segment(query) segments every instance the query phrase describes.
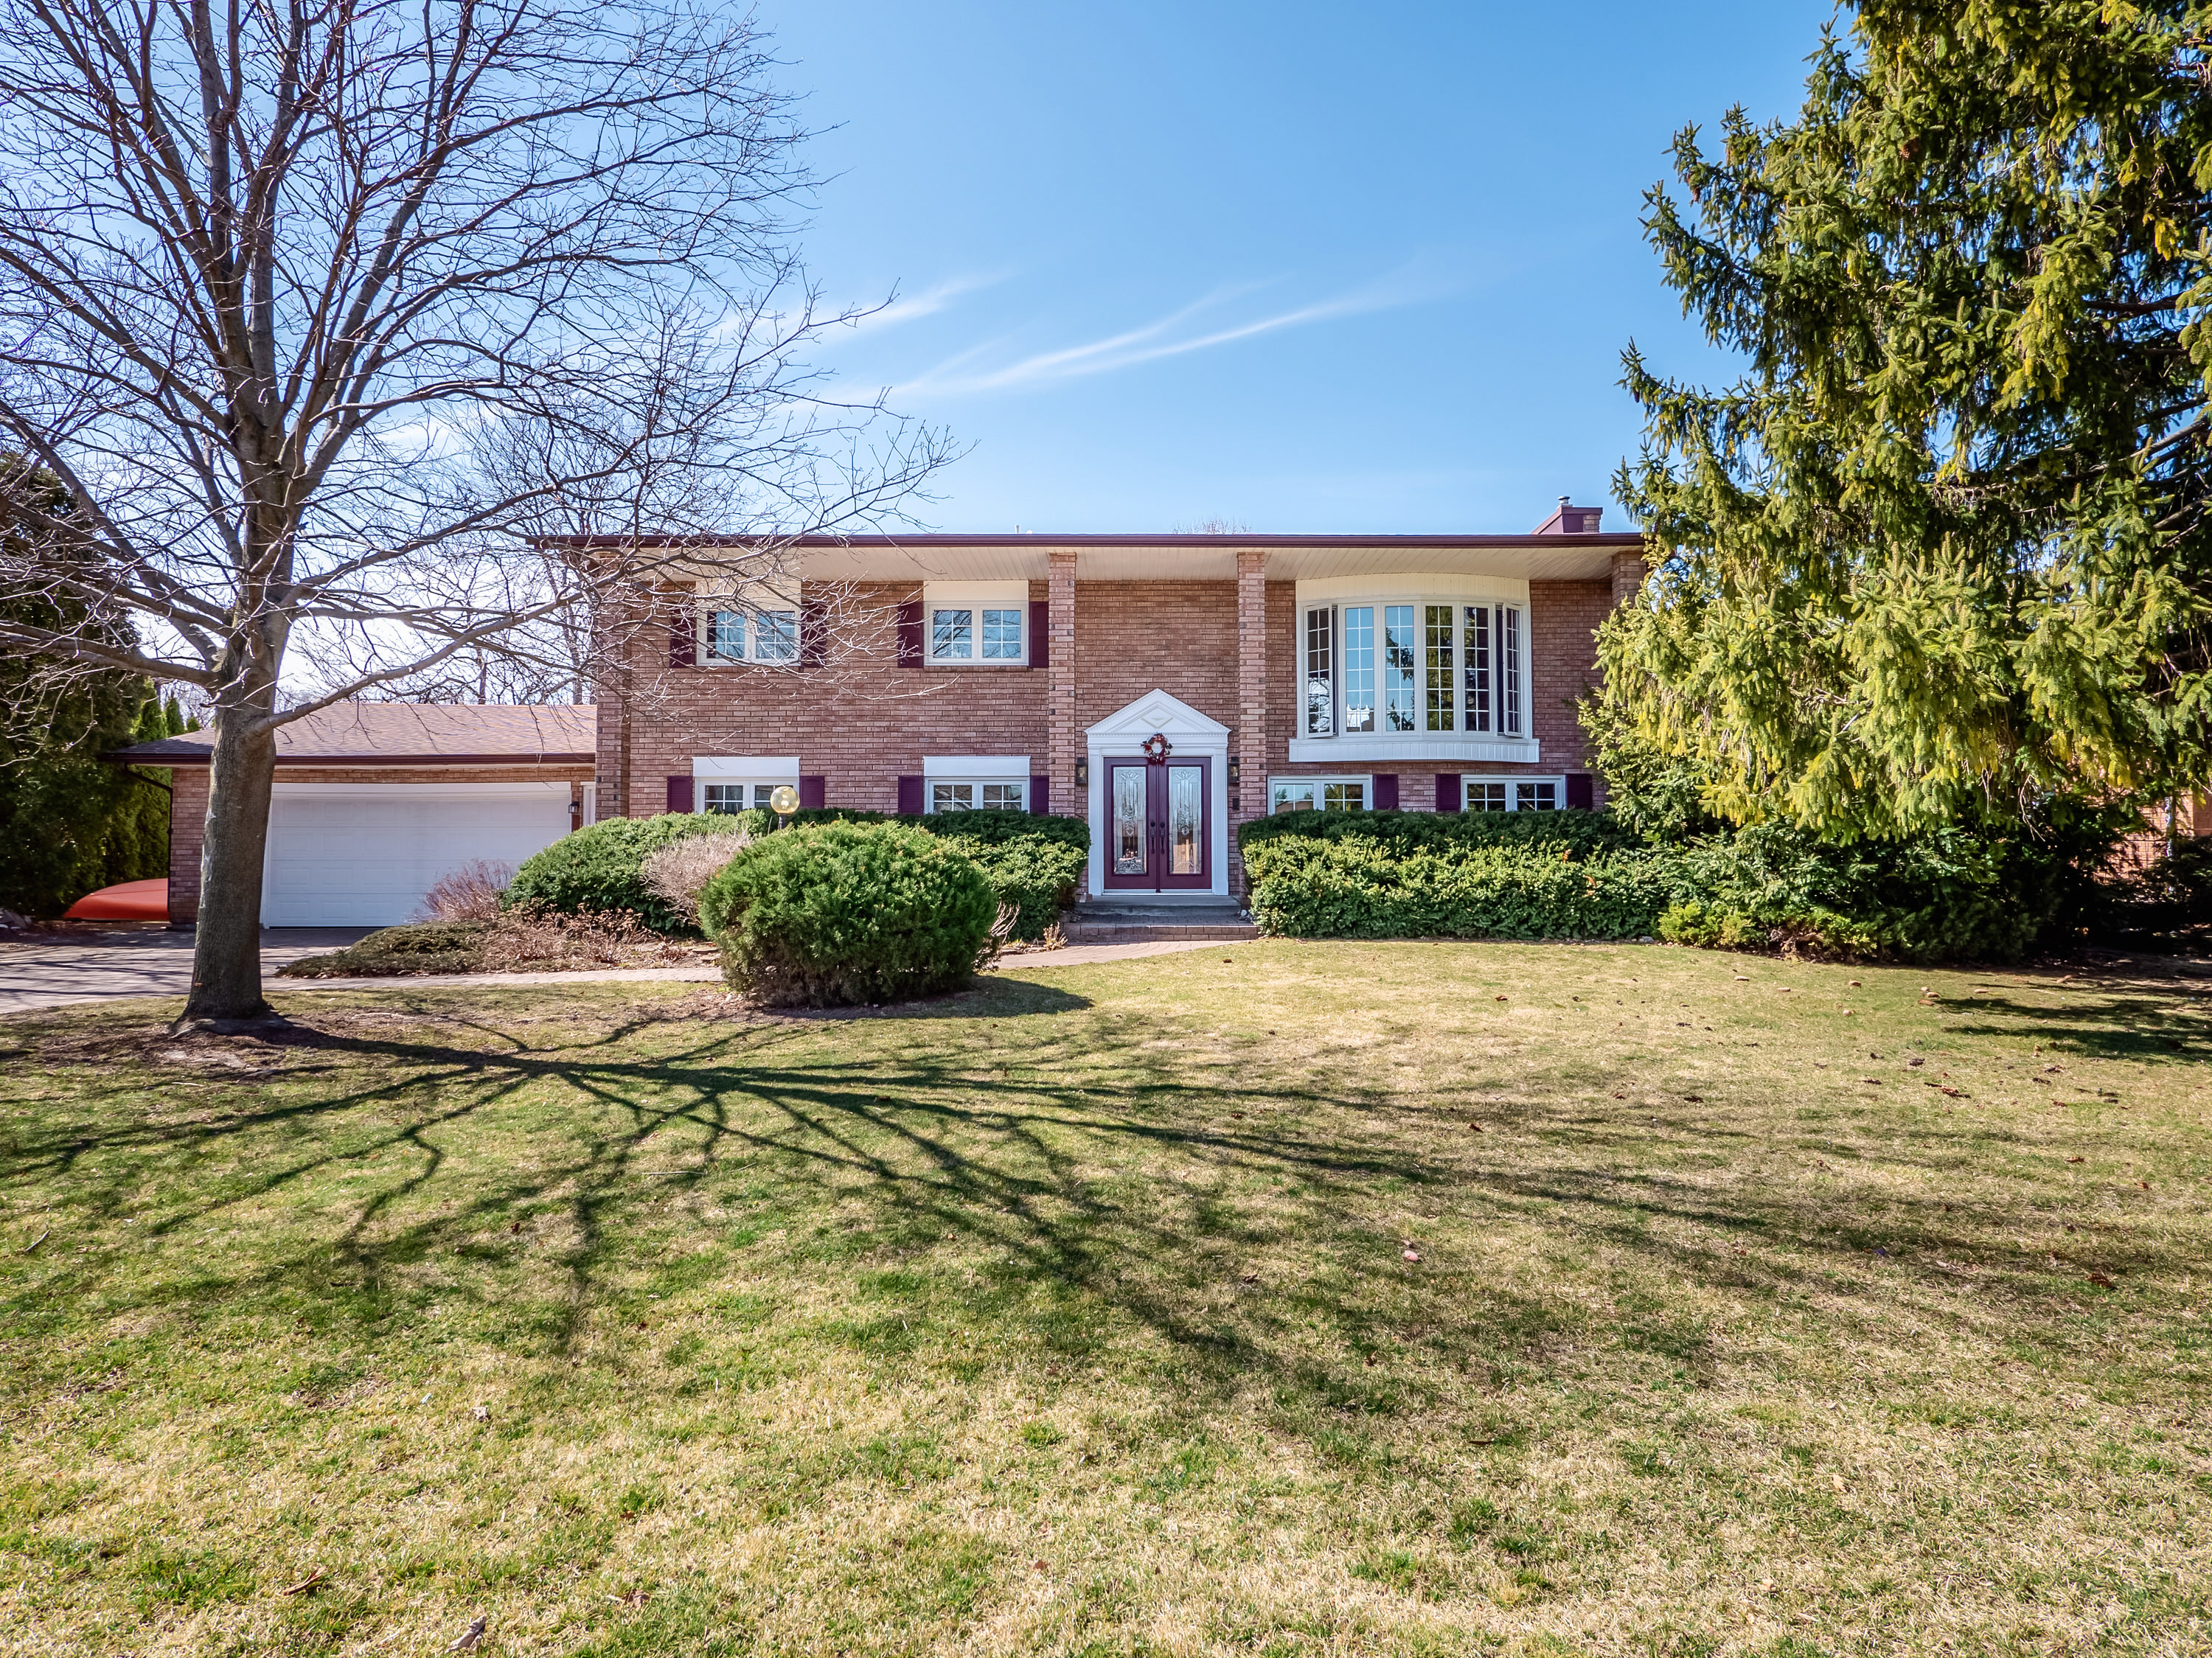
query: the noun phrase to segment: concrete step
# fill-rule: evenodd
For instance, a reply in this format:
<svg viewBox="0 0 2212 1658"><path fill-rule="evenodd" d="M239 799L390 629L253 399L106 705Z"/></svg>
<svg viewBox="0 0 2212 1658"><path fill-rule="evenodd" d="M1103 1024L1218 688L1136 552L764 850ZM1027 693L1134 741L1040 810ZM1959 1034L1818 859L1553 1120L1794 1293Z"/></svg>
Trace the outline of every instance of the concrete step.
<svg viewBox="0 0 2212 1658"><path fill-rule="evenodd" d="M1230 942L1258 938L1258 929L1234 902L1189 903L1173 904L1121 903L1082 905L1062 917L1062 933L1069 944L1115 944L1177 941Z"/></svg>

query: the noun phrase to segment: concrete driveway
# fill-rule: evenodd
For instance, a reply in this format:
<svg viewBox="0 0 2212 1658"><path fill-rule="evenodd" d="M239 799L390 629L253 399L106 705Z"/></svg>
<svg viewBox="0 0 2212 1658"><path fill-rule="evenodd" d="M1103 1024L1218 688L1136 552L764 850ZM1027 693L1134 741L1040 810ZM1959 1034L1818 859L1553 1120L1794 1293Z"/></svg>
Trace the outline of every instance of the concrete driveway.
<svg viewBox="0 0 2212 1658"><path fill-rule="evenodd" d="M190 989L194 934L156 926L107 931L81 938L0 943L0 1014L126 998L185 996ZM264 930L261 956L264 976L292 960L334 950L359 940L373 928L289 928Z"/></svg>

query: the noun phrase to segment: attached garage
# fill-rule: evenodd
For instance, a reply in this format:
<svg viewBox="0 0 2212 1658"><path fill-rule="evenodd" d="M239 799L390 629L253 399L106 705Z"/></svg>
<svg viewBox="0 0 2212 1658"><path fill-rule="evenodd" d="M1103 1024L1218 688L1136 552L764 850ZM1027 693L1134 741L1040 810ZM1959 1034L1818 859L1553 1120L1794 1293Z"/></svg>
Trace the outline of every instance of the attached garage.
<svg viewBox="0 0 2212 1658"><path fill-rule="evenodd" d="M386 926L418 916L425 893L439 878L478 859L512 867L569 832L570 786L551 782L335 784L278 782L274 788L264 869L263 923L266 927Z"/></svg>
<svg viewBox="0 0 2212 1658"><path fill-rule="evenodd" d="M280 726L262 890L262 925L270 927L376 927L415 919L432 884L477 860L513 866L594 817L596 712L589 706L506 706L347 703L320 710ZM133 765L169 768L173 787L168 909L173 926L196 921L211 732L200 732L134 746L108 757Z"/></svg>

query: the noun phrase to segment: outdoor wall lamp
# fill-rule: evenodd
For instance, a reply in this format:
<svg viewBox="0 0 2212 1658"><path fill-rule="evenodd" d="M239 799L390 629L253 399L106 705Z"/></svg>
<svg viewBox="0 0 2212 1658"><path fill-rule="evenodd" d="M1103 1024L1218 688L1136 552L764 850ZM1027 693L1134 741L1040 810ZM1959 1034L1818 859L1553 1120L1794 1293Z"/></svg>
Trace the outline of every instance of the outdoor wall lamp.
<svg viewBox="0 0 2212 1658"><path fill-rule="evenodd" d="M1090 781L1090 769L1087 758L1079 758L1075 763L1074 774L1075 786L1079 788L1087 788Z"/></svg>
<svg viewBox="0 0 2212 1658"><path fill-rule="evenodd" d="M1241 756L1232 756L1229 758L1227 768L1227 781L1231 787L1241 785Z"/></svg>

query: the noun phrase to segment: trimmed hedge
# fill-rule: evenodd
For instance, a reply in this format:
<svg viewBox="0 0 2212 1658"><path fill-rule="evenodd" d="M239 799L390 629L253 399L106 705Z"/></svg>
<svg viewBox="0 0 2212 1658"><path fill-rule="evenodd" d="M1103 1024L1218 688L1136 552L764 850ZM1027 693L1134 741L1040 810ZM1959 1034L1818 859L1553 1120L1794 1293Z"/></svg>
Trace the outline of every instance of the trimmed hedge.
<svg viewBox="0 0 2212 1658"><path fill-rule="evenodd" d="M827 1005L906 1000L959 989L969 982L988 940L1000 902L975 861L941 839L908 824L826 821L757 839L708 883L699 899L702 924L721 944L728 983L771 1005Z"/></svg>
<svg viewBox="0 0 2212 1658"><path fill-rule="evenodd" d="M1618 938L1650 936L1673 895L1661 871L1601 814L1576 811L1517 814L1296 813L1254 822L1239 835L1256 918L1266 932L1308 937L1449 937Z"/></svg>
<svg viewBox="0 0 2212 1658"><path fill-rule="evenodd" d="M647 819L610 819L578 831L525 861L501 902L532 902L564 914L628 909L654 931L671 934L690 932L683 918L644 884L640 871L647 854L682 836L741 830L763 841L778 829L775 813L754 808L734 813L670 814ZM1015 937L1037 939L1073 897L1090 844L1085 820L996 811L901 817L842 809L812 809L792 814L792 827L830 823L903 823L957 845L981 867L1000 900L1018 908Z"/></svg>
<svg viewBox="0 0 2212 1658"><path fill-rule="evenodd" d="M525 860L501 898L503 908L529 902L559 914L579 914L620 910L634 913L649 929L669 935L690 932L688 922L643 883L641 868L647 854L677 839L729 830L732 823L727 815L703 813L667 814L643 819L612 817L577 830Z"/></svg>
<svg viewBox="0 0 2212 1658"><path fill-rule="evenodd" d="M1784 825L1758 825L1671 846L1648 844L1606 812L1498 814L1297 813L1255 822L1240 834L1255 914L1267 932L1314 937L1661 938L1698 946L1756 950L1802 949L1818 955L1925 962L1951 959L2009 960L2075 926L2105 840L2096 824L2050 827L2038 841L2016 827L1948 829L1901 841L1836 846Z"/></svg>

